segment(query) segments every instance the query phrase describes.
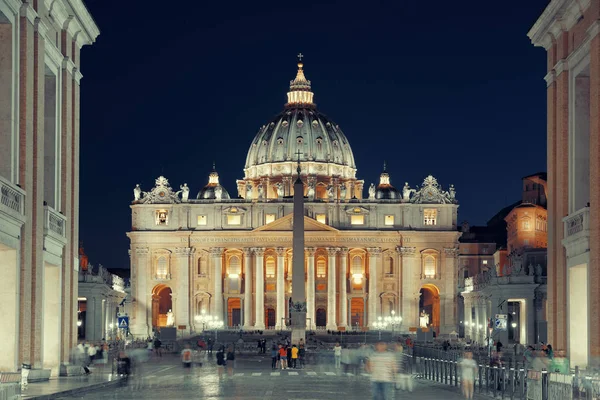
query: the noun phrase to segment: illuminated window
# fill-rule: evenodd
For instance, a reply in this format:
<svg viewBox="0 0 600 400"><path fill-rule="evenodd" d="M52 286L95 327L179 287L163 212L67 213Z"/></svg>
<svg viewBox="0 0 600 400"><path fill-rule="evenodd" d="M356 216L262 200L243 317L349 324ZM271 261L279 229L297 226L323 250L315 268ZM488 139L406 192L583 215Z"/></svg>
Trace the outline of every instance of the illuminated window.
<svg viewBox="0 0 600 400"><path fill-rule="evenodd" d="M199 226L203 226L207 225L207 216L205 215L198 215L197 218L197 225Z"/></svg>
<svg viewBox="0 0 600 400"><path fill-rule="evenodd" d="M351 225L364 225L364 215L351 215Z"/></svg>
<svg viewBox="0 0 600 400"><path fill-rule="evenodd" d="M274 221L275 221L276 217L275 214L266 214L265 217L265 224L268 224Z"/></svg>
<svg viewBox="0 0 600 400"><path fill-rule="evenodd" d="M522 224L524 230L530 230L530 221L528 220L524 220Z"/></svg>
<svg viewBox="0 0 600 400"><path fill-rule="evenodd" d="M228 272L229 277L238 277L241 273L241 263L240 258L236 256L233 256L229 259Z"/></svg>
<svg viewBox="0 0 600 400"><path fill-rule="evenodd" d="M241 215L228 215L227 218L227 224L230 225L241 225Z"/></svg>
<svg viewBox="0 0 600 400"><path fill-rule="evenodd" d="M387 226L393 226L394 224L394 215L385 215L384 220L384 224Z"/></svg>
<svg viewBox="0 0 600 400"><path fill-rule="evenodd" d="M158 258L157 262L156 275L158 279L166 279L168 274L168 261L166 256L162 256Z"/></svg>
<svg viewBox="0 0 600 400"><path fill-rule="evenodd" d="M434 256L432 255L425 255L423 261L423 272L426 278L434 278L436 274L436 260Z"/></svg>
<svg viewBox="0 0 600 400"><path fill-rule="evenodd" d="M320 214L316 214L316 220L321 223L324 224L326 224L326 214L322 213Z"/></svg>
<svg viewBox="0 0 600 400"><path fill-rule="evenodd" d="M156 211L156 225L168 225L168 211L164 210L160 210Z"/></svg>
<svg viewBox="0 0 600 400"><path fill-rule="evenodd" d="M483 265L487 265L488 263L488 261L486 260L484 260L482 261Z"/></svg>
<svg viewBox="0 0 600 400"><path fill-rule="evenodd" d="M266 261L265 273L267 278L274 278L275 276L275 272L276 268L275 259L272 257L268 257Z"/></svg>
<svg viewBox="0 0 600 400"><path fill-rule="evenodd" d="M435 209L424 209L424 225L432 226L436 225L437 217L437 210Z"/></svg>
<svg viewBox="0 0 600 400"><path fill-rule="evenodd" d="M317 262L317 276L318 278L322 278L326 277L326 263L324 259L319 259Z"/></svg>
<svg viewBox="0 0 600 400"><path fill-rule="evenodd" d="M352 258L351 271L351 275L363 274L363 265L362 258L359 256L355 256Z"/></svg>

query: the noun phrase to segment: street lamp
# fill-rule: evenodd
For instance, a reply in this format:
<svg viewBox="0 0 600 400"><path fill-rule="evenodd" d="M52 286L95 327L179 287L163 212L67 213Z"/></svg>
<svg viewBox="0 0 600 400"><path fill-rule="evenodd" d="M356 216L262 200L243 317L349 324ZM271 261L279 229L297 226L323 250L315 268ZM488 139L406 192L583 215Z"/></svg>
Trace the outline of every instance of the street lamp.
<svg viewBox="0 0 600 400"><path fill-rule="evenodd" d="M400 325L402 321L402 317L400 316L396 316L394 310L392 310L390 316L385 317L384 321L387 325L391 325L392 330L392 334L393 334L395 326Z"/></svg>
<svg viewBox="0 0 600 400"><path fill-rule="evenodd" d="M223 328L224 322L217 317L216 316L212 316L206 313L205 310L202 310L200 315L195 316L194 320L198 323L202 325L202 330L203 332L207 326L209 330L215 330L215 344L217 340L217 330Z"/></svg>
<svg viewBox="0 0 600 400"><path fill-rule="evenodd" d="M83 321L79 320L77 322L77 327L81 327L82 326L82 322Z"/></svg>
<svg viewBox="0 0 600 400"><path fill-rule="evenodd" d="M373 327L379 331L379 340L381 340L381 330L385 329L387 325L387 322L383 320L384 319L380 316L373 324Z"/></svg>

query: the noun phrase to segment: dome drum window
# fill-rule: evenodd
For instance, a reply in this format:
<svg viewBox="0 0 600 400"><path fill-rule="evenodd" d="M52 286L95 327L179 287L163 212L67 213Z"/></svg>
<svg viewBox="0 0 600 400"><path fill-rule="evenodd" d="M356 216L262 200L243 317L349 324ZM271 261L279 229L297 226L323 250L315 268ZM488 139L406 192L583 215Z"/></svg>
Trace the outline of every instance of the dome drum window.
<svg viewBox="0 0 600 400"><path fill-rule="evenodd" d="M313 120L312 122L312 126L315 128L319 127L318 126L318 122L317 120Z"/></svg>
<svg viewBox="0 0 600 400"><path fill-rule="evenodd" d="M304 124L302 120L299 119L297 122L297 126L300 128L303 127Z"/></svg>
<svg viewBox="0 0 600 400"><path fill-rule="evenodd" d="M296 140L298 144L302 144L303 142L303 138L302 136L298 136L296 139Z"/></svg>
<svg viewBox="0 0 600 400"><path fill-rule="evenodd" d="M279 145L283 145L284 143L284 139L280 137L277 140L277 144Z"/></svg>
<svg viewBox="0 0 600 400"><path fill-rule="evenodd" d="M323 140L321 137L319 137L316 139L316 143L320 145L322 144Z"/></svg>
<svg viewBox="0 0 600 400"><path fill-rule="evenodd" d="M283 121L282 124L283 127L288 127L289 124L288 121Z"/></svg>

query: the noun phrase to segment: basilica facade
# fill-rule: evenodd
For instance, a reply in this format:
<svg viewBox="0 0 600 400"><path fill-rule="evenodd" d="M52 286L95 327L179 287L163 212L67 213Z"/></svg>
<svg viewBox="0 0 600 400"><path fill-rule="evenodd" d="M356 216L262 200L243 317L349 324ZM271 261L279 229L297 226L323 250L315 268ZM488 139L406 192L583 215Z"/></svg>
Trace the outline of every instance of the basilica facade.
<svg viewBox="0 0 600 400"><path fill-rule="evenodd" d="M456 192L451 184L446 191L431 174L413 189L406 182L400 190L393 187L385 165L378 185L370 184L363 198L364 182L356 177L357 170L349 141L337 124L316 109L311 88L300 61L296 78L292 80L284 110L260 129L250 144L242 179L236 181L237 196L232 196L221 183L214 165L207 183L193 199L186 183L174 190L165 177L156 178L154 187L145 192L138 184L134 190L130 239L132 310L131 333L145 338L156 328L172 324L185 333L204 329L197 315L209 315L223 321L225 326L247 329L283 329L288 325L292 275L292 195L298 167L304 184L305 266L307 328L337 330L372 328L377 321L393 314L402 318L395 331L413 332L418 328L421 314L429 315L429 328L440 334L456 331L457 269L458 244Z"/></svg>

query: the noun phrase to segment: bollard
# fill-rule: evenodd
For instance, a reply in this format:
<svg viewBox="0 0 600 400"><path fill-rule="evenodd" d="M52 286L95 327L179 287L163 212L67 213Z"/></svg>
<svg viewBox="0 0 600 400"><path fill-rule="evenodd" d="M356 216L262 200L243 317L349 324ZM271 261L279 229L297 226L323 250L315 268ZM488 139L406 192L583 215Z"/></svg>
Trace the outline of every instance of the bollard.
<svg viewBox="0 0 600 400"><path fill-rule="evenodd" d="M520 399L523 400L525 399L526 395L526 387L525 385L527 377L526 373L524 369L520 369L519 371L520 379Z"/></svg>
<svg viewBox="0 0 600 400"><path fill-rule="evenodd" d="M548 400L548 381L549 376L547 370L543 369L541 372L541 376L542 394L542 400Z"/></svg>
<svg viewBox="0 0 600 400"><path fill-rule="evenodd" d="M481 395L482 391L482 365L479 365L478 370L478 376L479 392Z"/></svg>
<svg viewBox="0 0 600 400"><path fill-rule="evenodd" d="M509 390L511 391L510 398L512 400L514 400L515 396L515 392L516 388L515 384L516 376L516 371L514 368L510 368L509 374L510 374L511 389Z"/></svg>
<svg viewBox="0 0 600 400"><path fill-rule="evenodd" d="M458 387L458 364L456 360L455 362L453 362L454 381L454 386L457 387Z"/></svg>
<svg viewBox="0 0 600 400"><path fill-rule="evenodd" d="M493 389L492 392L494 397L496 397L498 389L499 378L498 373L498 368L499 367L495 366L493 368L493 377L492 381L493 385Z"/></svg>
<svg viewBox="0 0 600 400"><path fill-rule="evenodd" d="M506 381L507 377L506 372L506 368L504 367L501 368L502 385L502 389L501 398L504 399L506 390Z"/></svg>
<svg viewBox="0 0 600 400"><path fill-rule="evenodd" d="M449 373L448 368L448 361L446 360L443 361L444 378L444 382L447 386L448 384L448 377Z"/></svg>

